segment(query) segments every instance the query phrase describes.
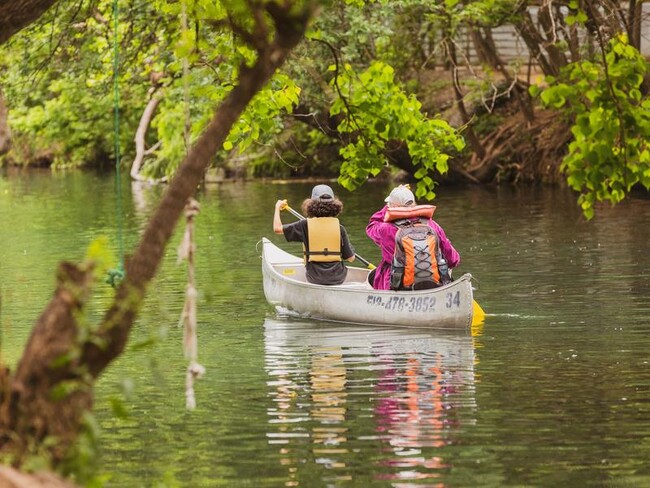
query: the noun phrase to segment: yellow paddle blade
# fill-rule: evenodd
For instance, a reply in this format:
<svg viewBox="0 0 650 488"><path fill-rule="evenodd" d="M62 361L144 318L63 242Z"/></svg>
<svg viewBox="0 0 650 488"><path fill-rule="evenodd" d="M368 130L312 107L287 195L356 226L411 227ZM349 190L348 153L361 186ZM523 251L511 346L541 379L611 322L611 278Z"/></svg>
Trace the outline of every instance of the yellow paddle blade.
<svg viewBox="0 0 650 488"><path fill-rule="evenodd" d="M472 326L478 325L483 323L485 319L485 313L481 306L475 301L477 300L473 300L473 311Z"/></svg>

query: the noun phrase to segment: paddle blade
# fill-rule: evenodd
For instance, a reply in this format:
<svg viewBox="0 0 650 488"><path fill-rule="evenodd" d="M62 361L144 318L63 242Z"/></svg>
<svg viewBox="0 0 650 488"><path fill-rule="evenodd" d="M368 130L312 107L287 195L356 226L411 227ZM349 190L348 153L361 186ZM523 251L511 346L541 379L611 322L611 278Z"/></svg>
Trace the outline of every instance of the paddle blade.
<svg viewBox="0 0 650 488"><path fill-rule="evenodd" d="M481 306L475 301L477 300L473 300L473 311L472 326L481 324L484 322L485 318L485 313Z"/></svg>

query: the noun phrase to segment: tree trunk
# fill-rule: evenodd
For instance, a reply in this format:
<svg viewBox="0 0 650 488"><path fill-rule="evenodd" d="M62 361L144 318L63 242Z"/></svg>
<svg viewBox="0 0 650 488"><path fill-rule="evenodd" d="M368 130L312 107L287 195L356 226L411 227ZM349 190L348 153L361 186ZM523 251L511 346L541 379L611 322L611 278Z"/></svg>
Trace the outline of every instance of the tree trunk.
<svg viewBox="0 0 650 488"><path fill-rule="evenodd" d="M0 447L2 451L9 445L14 456L12 464L20 466L31 442L53 435L61 442L52 448L52 455L58 459L63 458L68 445L76 438L80 428L80 412L90 409L92 398L88 391L89 386L82 365L73 361L73 356L79 345L77 340L80 328L78 318L89 295L93 277L91 268L84 269L69 263L61 263L57 275L57 286L54 296L38 320L33 330L22 357L13 376L3 378L3 399L0 414ZM66 398L59 401L56 386L73 386Z"/></svg>
<svg viewBox="0 0 650 488"><path fill-rule="evenodd" d="M551 10L553 7L551 3L541 6L538 12L538 20L544 31L546 41L544 45L551 62L557 71L567 64L567 59L563 50L558 48L558 44L560 43L558 23L557 18L563 15L558 8L555 13Z"/></svg>
<svg viewBox="0 0 650 488"><path fill-rule="evenodd" d="M134 160L132 163L130 173L131 178L136 181L145 181L151 183L156 183L166 181L166 178L156 179L151 179L144 176L140 173L146 157L148 153L146 146L146 134L149 128L157 107L162 99L162 96L158 94L156 89L154 89L142 115L134 138L136 152Z"/></svg>
<svg viewBox="0 0 650 488"><path fill-rule="evenodd" d="M475 28L471 28L470 32L476 51L480 53L479 57L496 71L501 73L508 87L508 91L512 93L517 101L523 114L525 115L527 122L531 123L534 119L533 106L525 86L523 87L515 72L514 78L499 56L490 29L485 29L484 36L479 27Z"/></svg>
<svg viewBox="0 0 650 488"><path fill-rule="evenodd" d="M10 148L11 142L11 134L8 121L8 110L3 95L1 87L0 89L0 156L8 152Z"/></svg>
<svg viewBox="0 0 650 488"><path fill-rule="evenodd" d="M564 18L562 21L567 32L567 40L570 53L570 63L579 62L581 58L580 49L581 45L578 28L578 24L566 25Z"/></svg>
<svg viewBox="0 0 650 488"><path fill-rule="evenodd" d="M464 97L458 77L458 63L456 51L456 46L453 39L447 36L444 41L445 51L447 55L447 59L451 65L452 84L457 108L461 116L465 129L467 138L472 149L478 158L481 159L485 156L485 150L480 140L473 129L469 115L464 102Z"/></svg>
<svg viewBox="0 0 650 488"><path fill-rule="evenodd" d="M0 45L7 41L9 38L22 29L35 21L48 9L59 0L0 0Z"/></svg>
<svg viewBox="0 0 650 488"><path fill-rule="evenodd" d="M559 69L549 61L542 50L542 46L545 41L535 27L529 12L525 6L525 1L521 10L520 8L520 20L515 25L516 30L521 36L534 60L538 63L545 75L550 75L557 76Z"/></svg>
<svg viewBox="0 0 650 488"><path fill-rule="evenodd" d="M629 32L630 42L637 50L641 50L641 41L643 9L643 2L637 2L634 0L630 0L629 5L628 32Z"/></svg>
<svg viewBox="0 0 650 488"><path fill-rule="evenodd" d="M60 462L81 429L82 414L91 407L93 395L92 387L99 374L123 351L149 282L153 279L188 198L193 196L211 160L222 145L230 130L254 95L262 88L302 38L312 10L299 11L291 2L283 2L282 6L272 3L252 7L257 28L247 41L254 43L259 56L252 67L241 66L237 85L220 105L210 123L185 158L149 222L133 255L126 263L126 276L118 288L113 304L96 330L86 332L90 337L79 340L81 327L79 319L88 292L91 270L64 264L59 272L59 285L53 298L34 329L14 375L0 375L2 402L0 409L0 452L14 455L14 464L18 466L29 446L41 446L46 438L56 437L61 441L49 449L55 463ZM260 23L269 16L275 25L276 33L274 40L267 40L269 27ZM62 390L58 397L52 393L64 386L75 386L72 390Z"/></svg>
<svg viewBox="0 0 650 488"><path fill-rule="evenodd" d="M583 9L588 18L586 25L591 34L595 37L601 36L608 39L614 37L616 33L624 31L627 33L627 21L624 14L619 10L620 6L617 1L605 0L599 0L596 2L593 0L583 0Z"/></svg>

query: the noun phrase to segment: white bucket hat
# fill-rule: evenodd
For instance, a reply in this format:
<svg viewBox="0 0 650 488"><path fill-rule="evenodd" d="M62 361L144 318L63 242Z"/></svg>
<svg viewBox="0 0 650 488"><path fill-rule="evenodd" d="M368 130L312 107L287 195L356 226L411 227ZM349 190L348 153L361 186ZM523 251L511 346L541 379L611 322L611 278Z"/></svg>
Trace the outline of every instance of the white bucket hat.
<svg viewBox="0 0 650 488"><path fill-rule="evenodd" d="M392 190L388 196L385 200L389 205L394 206L402 207L403 206L409 206L415 204L415 199L414 195L409 188L405 185L400 185Z"/></svg>

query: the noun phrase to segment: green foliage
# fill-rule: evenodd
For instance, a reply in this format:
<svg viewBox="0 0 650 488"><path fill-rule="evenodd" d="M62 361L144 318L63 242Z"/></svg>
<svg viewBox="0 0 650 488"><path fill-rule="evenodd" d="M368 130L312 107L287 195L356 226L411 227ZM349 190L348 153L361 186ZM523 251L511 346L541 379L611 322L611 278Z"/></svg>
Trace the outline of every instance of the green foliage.
<svg viewBox="0 0 650 488"><path fill-rule="evenodd" d="M121 154L123 165L128 165L134 154L133 136L149 96L147 92L155 87L161 100L147 135L147 148L156 145L141 171L147 177L172 176L192 143L212 117L214 108L231 91L242 63L250 64L256 54L223 26L231 19L244 28L250 28L251 22L245 2L235 0L216 2L201 0L185 0L181 2L151 1L133 8L132 0L119 0ZM48 18L19 37L4 51L6 72L0 78L12 103L11 122L18 148L24 151L13 159L52 158L56 165L83 165L113 159L113 25L112 0L86 1L80 3L91 15L77 14L77 6L62 4L63 12ZM436 31L426 13L459 11L458 19L485 22L504 5L512 3L502 0L436 5L420 0L347 0L343 2L323 2L330 10L318 19L310 36L328 42L342 58L360 71L369 67L375 60L397 67L397 78L406 81L409 94L418 88L418 83L407 74L420 66L426 54L422 46L434 47ZM215 163L222 164L233 149L248 153L247 160L254 164L256 153L263 154L288 124L283 118L299 101L315 112L328 112L334 95L324 90L324 78L333 55L322 42L305 43L290 75L277 74L272 83L259 94L233 129ZM320 139L311 156L331 143ZM25 73L39 73L30 84L25 84ZM301 149L318 141L313 138L299 141ZM190 126L188 142L184 136L188 114ZM185 11L187 15L188 27L182 28L181 18ZM183 71L186 62L190 71ZM312 79L316 72L321 79Z"/></svg>
<svg viewBox="0 0 650 488"><path fill-rule="evenodd" d="M343 187L352 190L364 183L368 177L378 175L386 164L385 159L390 151L389 143L406 144L413 163L417 169L414 175L418 181L416 195L421 198L433 199L435 182L433 176L435 172L446 173L449 156L445 151L460 150L464 147L464 141L447 122L436 118L430 119L421 111L421 103L412 95L407 95L394 80L394 71L390 66L376 61L365 71L357 75L348 64L331 82L338 87L341 94L333 103L329 112L333 115L342 115L343 119L338 128L341 133L350 135L349 142L341 148L340 153L344 160L340 172L339 182Z"/></svg>
<svg viewBox="0 0 650 488"><path fill-rule="evenodd" d="M427 19L440 29L447 35L453 36L463 26L469 26L496 27L513 20L521 4L519 0L481 0L469 2L463 2L459 0L446 0L442 2L437 2L434 6L429 2L422 2L430 6L430 10L427 15Z"/></svg>
<svg viewBox="0 0 650 488"><path fill-rule="evenodd" d="M255 52L221 26L229 20L249 29L252 21L246 2L234 1L211 2L203 0L186 0L172 3L160 0L144 3L133 9L131 0L119 0L119 39L120 142L123 164L127 165L134 154L133 136L149 97L148 92L155 89L162 99L147 137L148 147L158 143L143 169L144 174L151 177L172 176L188 150L184 134L188 112L190 127L190 143L199 135L214 113L214 108L233 88L241 64L250 64L256 57ZM0 81L11 104L10 121L16 141L13 159L23 161L42 159L52 160L55 166L77 166L114 159L113 32L113 0L94 2L86 0L79 5L62 5L63 12L44 19L13 39L0 53ZM224 147L223 157L231 147L237 146L241 152L252 144L265 144L282 129L281 114L291 110L301 92L293 80L278 74L270 85L260 92L236 126ZM183 8L187 14L188 28L183 29L181 19ZM80 9L89 9L89 14L79 14ZM182 69L185 62L189 68L187 73Z"/></svg>
<svg viewBox="0 0 650 488"><path fill-rule="evenodd" d="M211 23L229 17L243 26L250 24L247 6L242 2L194 2L186 2L187 9L192 13L191 20L195 29L184 31L177 23L178 17L171 18L170 22L178 31L178 38L174 33L175 47L170 62L161 68L167 73L164 99L152 124L155 129L160 147L155 152L155 160L145 167L144 174L155 177L163 175L171 177L184 157L188 148L183 136L188 112L190 127L190 144L199 136L214 114L214 109L228 94L236 82L240 64L250 64L255 58L255 52L237 40L230 31L216 31L210 27ZM266 87L260 91L234 126L218 158L222 159L236 146L241 153L254 144L265 144L282 129L281 115L291 111L298 100L300 89L292 80L279 72ZM166 9L169 14L180 15L180 5ZM189 74L183 73L183 61L189 64Z"/></svg>
<svg viewBox="0 0 650 488"><path fill-rule="evenodd" d="M626 36L620 35L610 41L605 57L606 65L590 61L584 61L567 66L559 79L546 78L550 86L541 92L541 100L545 105L565 111L573 120L572 132L573 138L562 164L569 185L580 194L578 202L587 218L593 218L595 202L607 201L616 204L622 200L634 185L639 184L650 190L650 98L642 93L643 78L650 73L650 65L638 51L629 44ZM530 91L538 95L541 91L536 88Z"/></svg>
<svg viewBox="0 0 650 488"><path fill-rule="evenodd" d="M300 89L293 80L284 74L277 73L268 85L257 94L248 106L245 112L233 128L224 145L224 149L228 150L237 145L241 153L253 143L259 143L263 140L268 140L280 133L283 128L282 120L278 116L285 113L290 113L299 101Z"/></svg>
<svg viewBox="0 0 650 488"><path fill-rule="evenodd" d="M13 157L18 160L45 158L53 161L55 166L79 165L89 161L103 160L113 155L113 109L112 86L113 77L112 32L112 2L105 0L98 2L82 2L77 5L62 4L60 9L53 9L37 23L13 38L0 52L0 79L10 103L10 122L18 143L18 153ZM143 15L153 11L142 9L134 11L130 22L124 24L120 30L120 36L134 35L130 28L137 24L138 33L143 37L155 35L156 23L147 26ZM128 105L135 99L143 99L147 88L132 84L123 100ZM128 63L135 67L150 53L141 44L141 50L133 54ZM132 133L125 131L122 135L123 146L132 140ZM132 80L132 72L123 71L120 83ZM127 126L131 121L127 115L123 118Z"/></svg>
<svg viewBox="0 0 650 488"><path fill-rule="evenodd" d="M61 472L66 476L71 478L78 484L91 488L100 488L110 479L110 475L106 475L98 474L98 463L99 457L98 452L100 433L100 428L96 419L93 414L89 412L85 412L83 416L82 426L82 430L75 443L66 456L66 458L61 467Z"/></svg>
<svg viewBox="0 0 650 488"><path fill-rule="evenodd" d="M466 23L488 27L495 27L503 24L503 23L512 21L517 11L521 6L520 0L480 0L482 1L465 2L447 2L448 7L453 3L454 7L458 8L458 14L461 21Z"/></svg>
<svg viewBox="0 0 650 488"><path fill-rule="evenodd" d="M333 85L326 85L331 79L324 75L332 62L349 65L353 71L362 72L375 63L390 65L394 70L394 78L405 94L416 94L426 108L422 112L436 113L441 99L436 93L450 88L451 75L441 70L435 73L430 70L432 64L446 62L446 51L442 41L463 28L480 26L487 28L504 24L514 18L520 3L514 0L491 0L467 2L431 2L420 0L391 0L390 2L347 6L342 2L335 3L327 14L318 19L306 43L301 48L299 57L291 65L292 74L302 88L301 105L315 114L330 113L330 108L338 96ZM465 78L460 82L471 91L478 94L468 93L465 101L480 100L480 93L493 92L495 83L491 70L486 76L481 86ZM312 159L316 159L318 152L307 152L317 140L299 140L300 148ZM432 87L441 76L447 81L443 87ZM459 43L458 61L463 62L462 47ZM316 121L322 125L327 125L329 121L322 118ZM316 147L322 155L326 146L321 145ZM364 111L359 107L352 107L353 112ZM366 112L366 117L374 117L375 113ZM370 80L368 86L375 82ZM306 117L299 120L307 121Z"/></svg>
<svg viewBox="0 0 650 488"><path fill-rule="evenodd" d="M100 281L110 268L114 267L117 263L117 259L110 246L108 236L102 235L93 240L89 245L86 253L85 260L94 264L93 273L96 281Z"/></svg>

